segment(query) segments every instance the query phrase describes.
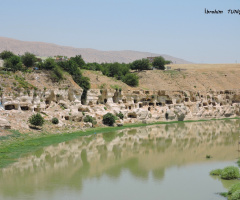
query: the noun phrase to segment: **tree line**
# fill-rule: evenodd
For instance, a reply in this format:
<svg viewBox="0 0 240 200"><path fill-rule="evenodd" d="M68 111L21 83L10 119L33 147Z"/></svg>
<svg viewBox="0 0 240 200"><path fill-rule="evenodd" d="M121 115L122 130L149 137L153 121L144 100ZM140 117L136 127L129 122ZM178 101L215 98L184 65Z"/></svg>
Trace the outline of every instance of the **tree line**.
<svg viewBox="0 0 240 200"><path fill-rule="evenodd" d="M172 62L165 60L162 56L155 57L152 63L147 59L142 59L136 60L129 64L116 62L112 63L102 63L100 64L95 62L91 63L86 63L81 56L82 55L77 55L68 59L62 56L56 56L61 59L57 60L50 57L43 61L42 59L38 58L33 54L28 52L21 56L16 55L9 51L4 51L0 53L0 58L4 59L4 69L8 71L14 71L12 72L21 71L27 71L34 67L41 70L50 70L50 76L53 81L58 82L63 79L63 71L67 72L72 76L74 81L81 87L83 88L83 92L82 99L86 98L87 90L90 89L90 83L89 78L83 76L80 69L84 69L96 71L101 71L104 76L113 77L117 79L122 81L128 85L133 87L138 86L139 82L139 78L133 70L139 71L146 70L151 70L153 67L164 71L166 64L170 64Z"/></svg>

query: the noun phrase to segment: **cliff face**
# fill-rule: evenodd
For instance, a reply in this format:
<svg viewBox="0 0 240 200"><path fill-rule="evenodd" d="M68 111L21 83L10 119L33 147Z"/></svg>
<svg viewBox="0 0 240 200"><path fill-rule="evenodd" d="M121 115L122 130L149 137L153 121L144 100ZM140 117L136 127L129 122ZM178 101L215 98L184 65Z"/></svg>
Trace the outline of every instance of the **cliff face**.
<svg viewBox="0 0 240 200"><path fill-rule="evenodd" d="M159 121L176 121L193 120L218 118L235 117L240 115L240 90L235 90L213 91L203 93L190 91L166 91L162 90L154 91L135 90L121 91L110 89L101 90L99 89L90 89L87 94L86 102L81 102L82 89L71 88L67 89L59 89L31 90L26 94L22 92L14 95L4 90L0 99L1 103L0 119L5 119L5 122L0 124L1 127L17 129L28 130L27 119L33 114L37 112L41 112L46 120L50 120L56 116L60 121L58 127L67 128L73 127L79 129L92 126L92 124L83 122L85 116L88 115L95 117L98 125L102 125L102 116L109 112L116 114L121 112L124 116L123 120L117 120L116 124L120 126L124 123L138 123L140 122L147 123ZM8 124L5 123L7 119Z"/></svg>

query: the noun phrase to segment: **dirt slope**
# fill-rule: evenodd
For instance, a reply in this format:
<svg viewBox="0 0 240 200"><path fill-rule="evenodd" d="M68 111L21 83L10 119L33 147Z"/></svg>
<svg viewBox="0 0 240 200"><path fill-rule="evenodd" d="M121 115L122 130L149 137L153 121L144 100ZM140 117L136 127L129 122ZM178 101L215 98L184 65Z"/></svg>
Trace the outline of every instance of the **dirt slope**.
<svg viewBox="0 0 240 200"><path fill-rule="evenodd" d="M82 70L83 75L89 78L90 78L91 85L91 89L104 89L102 88L109 89L113 89L117 87L122 89L123 90L128 90L137 89L132 87L131 87L119 80L117 80L114 78L109 77L102 75L102 73L98 71L96 71ZM140 88L138 87L137 87L138 89Z"/></svg>
<svg viewBox="0 0 240 200"><path fill-rule="evenodd" d="M172 70L166 71L155 70L139 72L138 74L140 78L140 87L147 89L162 90L187 90L200 91L219 90L236 89L240 89L240 64L187 64L183 65L170 65L172 68ZM182 69L179 71L173 69Z"/></svg>

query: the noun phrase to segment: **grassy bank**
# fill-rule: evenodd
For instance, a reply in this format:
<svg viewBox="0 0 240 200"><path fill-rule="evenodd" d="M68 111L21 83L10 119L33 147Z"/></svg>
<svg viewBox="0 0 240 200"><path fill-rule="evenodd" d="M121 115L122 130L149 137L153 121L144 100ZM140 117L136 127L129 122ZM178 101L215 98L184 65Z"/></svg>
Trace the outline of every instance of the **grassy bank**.
<svg viewBox="0 0 240 200"><path fill-rule="evenodd" d="M4 168L10 164L16 162L18 158L27 154L28 153L36 151L41 148L51 145L56 144L63 142L72 140L82 136L86 136L94 134L110 132L120 130L127 128L141 127L145 126L161 124L167 124L193 122L206 121L210 120L190 120L188 121L181 121L161 122L157 122L146 124L141 123L139 124L127 124L121 127L110 127L92 128L85 131L79 131L70 133L52 134L41 133L37 134L21 134L17 131L12 131L12 135L9 136L5 136L5 138L1 138L0 145L0 168ZM240 119L238 118L226 118L222 119L212 119L215 120L221 120Z"/></svg>

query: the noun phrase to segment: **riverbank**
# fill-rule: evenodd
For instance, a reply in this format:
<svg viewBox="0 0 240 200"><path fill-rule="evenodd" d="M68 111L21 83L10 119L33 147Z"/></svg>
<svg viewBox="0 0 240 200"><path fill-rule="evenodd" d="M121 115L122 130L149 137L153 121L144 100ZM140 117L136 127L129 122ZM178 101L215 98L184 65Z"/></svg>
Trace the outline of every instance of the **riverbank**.
<svg viewBox="0 0 240 200"><path fill-rule="evenodd" d="M72 140L82 136L86 136L95 134L111 132L129 128L139 127L146 126L162 124L185 123L208 121L210 120L190 120L186 121L179 121L161 122L157 122L146 124L141 123L139 124L127 124L123 126L119 127L112 127L90 128L83 131L78 131L70 133L50 134L42 132L43 133L34 134L30 133L26 134L21 134L20 132L12 130L12 135L0 137L0 168L3 168L17 161L17 159L29 153L34 152L44 147ZM209 119L212 120L223 120L240 119L237 117L235 118Z"/></svg>

